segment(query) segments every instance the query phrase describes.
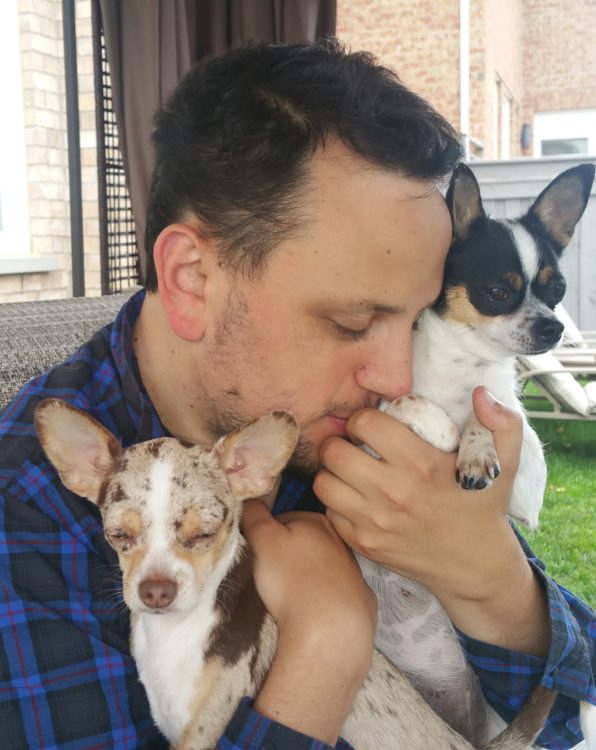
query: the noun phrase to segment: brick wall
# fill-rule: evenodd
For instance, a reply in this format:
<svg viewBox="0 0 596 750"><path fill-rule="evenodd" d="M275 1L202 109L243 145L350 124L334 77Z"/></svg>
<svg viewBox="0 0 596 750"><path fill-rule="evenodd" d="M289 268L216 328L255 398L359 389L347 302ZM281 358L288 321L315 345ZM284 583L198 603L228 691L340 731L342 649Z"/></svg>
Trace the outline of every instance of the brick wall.
<svg viewBox="0 0 596 750"><path fill-rule="evenodd" d="M349 43L353 50L365 49L374 53L387 65L396 71L406 85L424 97L453 124L459 125L459 0L443 0L439 3L431 0L338 0L337 13L337 37Z"/></svg>
<svg viewBox="0 0 596 750"><path fill-rule="evenodd" d="M485 146L479 154L485 158L500 158L502 154L499 123L505 96L510 97L510 156L521 156L520 134L522 122L532 123L534 113L540 111L596 107L596 0L470 0L470 134ZM445 0L441 3L415 0L338 0L338 36L357 49L369 49L397 71L405 83L429 100L455 127L459 129L459 0ZM497 94L497 80L501 84Z"/></svg>
<svg viewBox="0 0 596 750"><path fill-rule="evenodd" d="M510 110L509 125L510 129L509 152L511 157L520 155L519 139L521 123L520 114L524 93L524 84L522 58L522 30L523 26L522 7L523 0L483 0L485 7L483 17L483 26L473 30L477 33L471 34L472 44L484 50L483 78L472 78L471 84L478 104L478 114L474 121L478 133L485 146L483 158L499 158L504 155L501 145L501 119L505 98L509 100ZM472 2L472 14L478 2Z"/></svg>
<svg viewBox="0 0 596 750"><path fill-rule="evenodd" d="M486 29L486 0L470 0L470 42L469 61L470 65L469 116L470 120L471 152L475 154L484 154L487 138L486 125L490 120L486 110L486 98L490 89L489 80L486 69L487 63L487 51L484 41ZM476 147L473 142L479 142L483 146Z"/></svg>
<svg viewBox="0 0 596 750"><path fill-rule="evenodd" d="M471 136L484 144L484 159L501 156L493 146L500 104L495 100L496 80L502 81L501 99L506 89L512 98L510 155L520 154L519 137L522 122L532 123L535 111L596 107L596 0L470 0L470 108ZM68 169L61 0L18 0L32 255L56 258L60 269L46 273L0 275L0 301L63 297L71 295ZM426 98L459 129L459 0L338 0L337 34L355 49L369 49L399 74L404 83ZM99 226L97 212L96 146L90 0L76 0L77 32L86 294L100 294Z"/></svg>
<svg viewBox="0 0 596 750"><path fill-rule="evenodd" d="M534 113L543 111L596 108L596 0L524 0L523 64L525 77L525 97L522 115L524 121L532 124Z"/></svg>
<svg viewBox="0 0 596 750"><path fill-rule="evenodd" d="M58 261L59 269L51 272L0 275L0 302L68 297L72 294L68 173L68 158L61 0L19 0L18 4L26 154L31 247L31 255L50 257ZM91 37L90 0L77 0L76 8L82 161L86 294L100 294L99 249L99 235L97 215L97 175L95 165L95 129L93 67Z"/></svg>
<svg viewBox="0 0 596 750"><path fill-rule="evenodd" d="M353 49L368 49L397 71L404 83L424 97L459 130L460 124L460 93L459 0L448 0L438 3L427 0L338 0L337 21L337 36L350 44ZM521 53L513 49L520 39L513 21L498 12L500 6L517 9L520 0L470 0L470 136L484 145L484 156L492 147L492 136L496 66L500 67L510 90L521 97L521 86L516 65Z"/></svg>

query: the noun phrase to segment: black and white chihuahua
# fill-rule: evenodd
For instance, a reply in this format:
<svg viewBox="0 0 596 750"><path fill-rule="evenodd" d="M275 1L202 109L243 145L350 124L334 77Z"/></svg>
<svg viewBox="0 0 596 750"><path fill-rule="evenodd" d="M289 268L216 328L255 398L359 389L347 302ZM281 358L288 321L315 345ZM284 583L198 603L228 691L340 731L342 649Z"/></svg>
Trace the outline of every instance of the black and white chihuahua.
<svg viewBox="0 0 596 750"><path fill-rule="evenodd" d="M585 209L594 177L594 165L584 164L563 172L546 187L524 216L514 221L492 219L485 215L477 182L470 168L460 164L453 175L446 197L453 223L453 241L446 260L444 285L437 303L425 312L414 335L414 393L390 404L382 401L380 408L404 422L428 442L446 451L458 450L457 479L465 489L482 490L498 476L499 465L491 433L478 422L472 408L472 392L477 385L485 385L500 401L523 415L516 378L515 357L519 354L538 354L556 346L564 329L553 310L565 294L565 281L559 268L559 259ZM376 646L408 675L431 706L451 725L471 740L481 743L499 726L493 715L490 722L477 678L463 655L456 633L438 601L420 583L401 577L358 555L363 574L379 599L379 623ZM536 527L546 482L546 468L539 438L524 418L523 448L508 513L531 528ZM596 709L583 703L581 710L583 735L596 735Z"/></svg>

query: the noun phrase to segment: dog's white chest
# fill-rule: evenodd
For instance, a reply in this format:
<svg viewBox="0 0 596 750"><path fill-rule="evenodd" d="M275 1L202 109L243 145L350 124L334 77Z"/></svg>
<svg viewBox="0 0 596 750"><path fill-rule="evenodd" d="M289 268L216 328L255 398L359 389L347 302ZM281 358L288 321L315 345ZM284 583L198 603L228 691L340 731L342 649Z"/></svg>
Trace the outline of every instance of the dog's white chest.
<svg viewBox="0 0 596 750"><path fill-rule="evenodd" d="M460 431L472 411L472 392L476 386L483 384L500 400L511 408L520 410L516 394L516 382L513 357L505 358L491 355L490 348L472 331L460 330L458 326L443 320L431 310L427 310L420 321L413 343L414 366L414 381L413 392L440 407L450 416Z"/></svg>
<svg viewBox="0 0 596 750"><path fill-rule="evenodd" d="M217 617L212 607L206 608L200 607L184 618L174 614L156 615L150 614L138 616L133 623L132 652L138 667L140 679L147 692L154 721L172 744L176 745L181 732L191 719L193 707L200 681L208 639Z"/></svg>

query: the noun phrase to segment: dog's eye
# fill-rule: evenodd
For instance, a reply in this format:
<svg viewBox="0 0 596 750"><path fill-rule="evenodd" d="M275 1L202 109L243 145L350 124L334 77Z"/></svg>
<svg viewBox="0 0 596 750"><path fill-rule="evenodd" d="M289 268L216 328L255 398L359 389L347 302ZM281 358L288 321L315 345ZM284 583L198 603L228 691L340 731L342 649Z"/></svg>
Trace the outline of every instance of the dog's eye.
<svg viewBox="0 0 596 750"><path fill-rule="evenodd" d="M119 528L112 531L106 531L105 535L108 542L113 546L123 551L125 551L133 545L135 541L135 537L130 532Z"/></svg>
<svg viewBox="0 0 596 750"><path fill-rule="evenodd" d="M509 293L502 287L495 286L493 287L487 288L487 295L491 301L505 301L509 299Z"/></svg>
<svg viewBox="0 0 596 750"><path fill-rule="evenodd" d="M552 290L553 296L558 300L562 299L564 295L566 290L566 286L563 281L559 281L553 285Z"/></svg>
<svg viewBox="0 0 596 750"><path fill-rule="evenodd" d="M205 547L210 546L210 543L214 541L216 536L216 532L208 532L204 531L199 533L198 533L187 539L182 542L183 546L186 548L191 549L195 547Z"/></svg>

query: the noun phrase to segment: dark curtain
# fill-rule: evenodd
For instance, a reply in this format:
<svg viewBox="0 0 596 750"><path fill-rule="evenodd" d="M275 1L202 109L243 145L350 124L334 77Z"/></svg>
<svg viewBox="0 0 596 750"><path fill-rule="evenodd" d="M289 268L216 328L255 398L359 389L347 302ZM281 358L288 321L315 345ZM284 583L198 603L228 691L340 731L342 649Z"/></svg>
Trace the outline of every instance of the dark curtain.
<svg viewBox="0 0 596 750"><path fill-rule="evenodd" d="M196 60L207 54L217 54L251 40L282 42L310 41L323 36L334 36L336 24L336 0L99 0L110 69L113 100L125 170L134 214L142 275L145 271L144 236L153 153L150 141L153 114Z"/></svg>

